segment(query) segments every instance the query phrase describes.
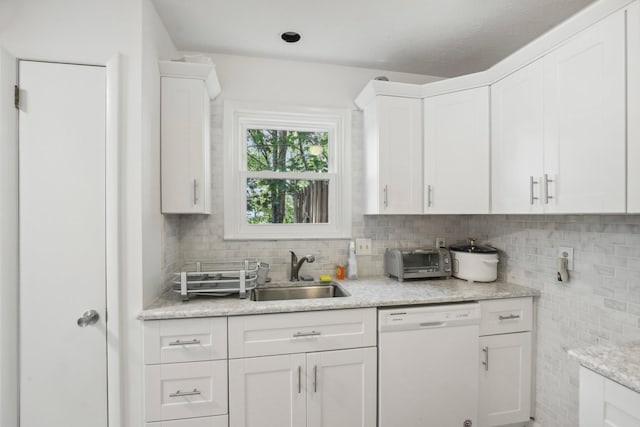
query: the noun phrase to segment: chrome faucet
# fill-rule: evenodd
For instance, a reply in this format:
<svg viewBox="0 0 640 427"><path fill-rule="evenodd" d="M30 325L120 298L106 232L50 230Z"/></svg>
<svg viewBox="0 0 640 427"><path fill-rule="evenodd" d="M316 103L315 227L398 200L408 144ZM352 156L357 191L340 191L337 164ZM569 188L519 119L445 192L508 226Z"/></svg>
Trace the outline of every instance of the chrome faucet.
<svg viewBox="0 0 640 427"><path fill-rule="evenodd" d="M290 250L291 256L291 264L290 281L299 281L299 271L302 265L306 261L312 264L315 260L315 255L307 255L303 257L299 260L294 252Z"/></svg>

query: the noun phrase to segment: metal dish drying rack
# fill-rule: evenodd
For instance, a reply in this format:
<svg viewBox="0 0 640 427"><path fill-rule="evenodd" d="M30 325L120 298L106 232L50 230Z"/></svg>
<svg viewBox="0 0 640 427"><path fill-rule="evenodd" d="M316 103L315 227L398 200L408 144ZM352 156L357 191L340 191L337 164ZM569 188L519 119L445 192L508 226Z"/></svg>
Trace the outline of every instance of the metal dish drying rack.
<svg viewBox="0 0 640 427"><path fill-rule="evenodd" d="M183 301L188 301L190 295L226 296L233 294L239 294L239 298L247 298L247 292L266 282L270 264L251 259L246 259L241 261L219 262L196 262L185 264L180 272L176 272L172 281L172 290L180 294Z"/></svg>

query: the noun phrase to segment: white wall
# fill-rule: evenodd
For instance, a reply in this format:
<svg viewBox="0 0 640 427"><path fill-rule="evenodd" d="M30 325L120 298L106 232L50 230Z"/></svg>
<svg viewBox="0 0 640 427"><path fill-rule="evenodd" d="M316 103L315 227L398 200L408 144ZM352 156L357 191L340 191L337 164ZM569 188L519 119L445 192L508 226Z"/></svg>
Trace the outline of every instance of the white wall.
<svg viewBox="0 0 640 427"><path fill-rule="evenodd" d="M16 426L18 405L16 392L18 379L16 366L18 357L18 341L16 325L18 321L18 275L19 271L18 260L18 190L17 111L12 103L13 87L16 77L15 60L0 48L0 247L0 426Z"/></svg>
<svg viewBox="0 0 640 427"><path fill-rule="evenodd" d="M142 384L141 325L137 317L144 304L145 294L155 295L162 284L159 280L162 261L161 246L162 219L159 215L158 141L159 103L157 89L158 75L152 64L157 60L156 55L171 55L175 49L159 21L149 0L8 0L1 3L0 46L19 58L25 59L105 65L115 54L120 54L119 146L119 225L120 249L119 253L120 329L119 341L121 348L122 420L111 419L112 426L137 426L142 424ZM17 369L3 365L2 369Z"/></svg>
<svg viewBox="0 0 640 427"><path fill-rule="evenodd" d="M173 59L180 56L153 6L149 0L144 0L142 6L142 108L142 184L142 222L143 244L143 303L145 307L158 297L164 281L164 273L162 269L164 217L161 213L160 180L160 79L157 59Z"/></svg>

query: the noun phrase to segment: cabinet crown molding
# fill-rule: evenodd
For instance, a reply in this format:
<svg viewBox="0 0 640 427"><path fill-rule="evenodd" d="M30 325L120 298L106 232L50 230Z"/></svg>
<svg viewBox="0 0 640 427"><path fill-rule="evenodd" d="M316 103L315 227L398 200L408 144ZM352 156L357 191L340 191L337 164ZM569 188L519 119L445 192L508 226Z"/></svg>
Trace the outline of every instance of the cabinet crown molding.
<svg viewBox="0 0 640 427"><path fill-rule="evenodd" d="M390 96L410 98L423 98L422 91L422 85L406 83L386 81L376 80L370 80L354 101L357 106L361 109L363 109L374 100L376 96Z"/></svg>
<svg viewBox="0 0 640 427"><path fill-rule="evenodd" d="M215 64L211 63L197 63L177 61L162 60L158 62L159 66L160 76L165 77L171 77L190 78L202 80L206 83L208 93L211 100L221 93L221 88L215 68Z"/></svg>
<svg viewBox="0 0 640 427"><path fill-rule="evenodd" d="M439 95L493 84L501 79L535 61L563 43L578 33L619 10L629 6L638 0L600 0L593 3L491 67L486 70L471 74L448 78L424 84L416 84L370 80L355 100L355 104L362 110L378 95L417 98L426 98Z"/></svg>

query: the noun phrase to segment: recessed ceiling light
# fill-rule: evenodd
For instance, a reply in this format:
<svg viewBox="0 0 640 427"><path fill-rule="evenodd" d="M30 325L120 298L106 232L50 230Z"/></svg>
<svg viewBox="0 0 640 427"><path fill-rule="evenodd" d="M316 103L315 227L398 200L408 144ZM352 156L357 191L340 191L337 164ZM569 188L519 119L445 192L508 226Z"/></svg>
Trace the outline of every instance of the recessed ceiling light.
<svg viewBox="0 0 640 427"><path fill-rule="evenodd" d="M299 33L292 31L288 31L281 34L281 39L284 41L288 43L294 43L298 42L301 38L301 36Z"/></svg>

